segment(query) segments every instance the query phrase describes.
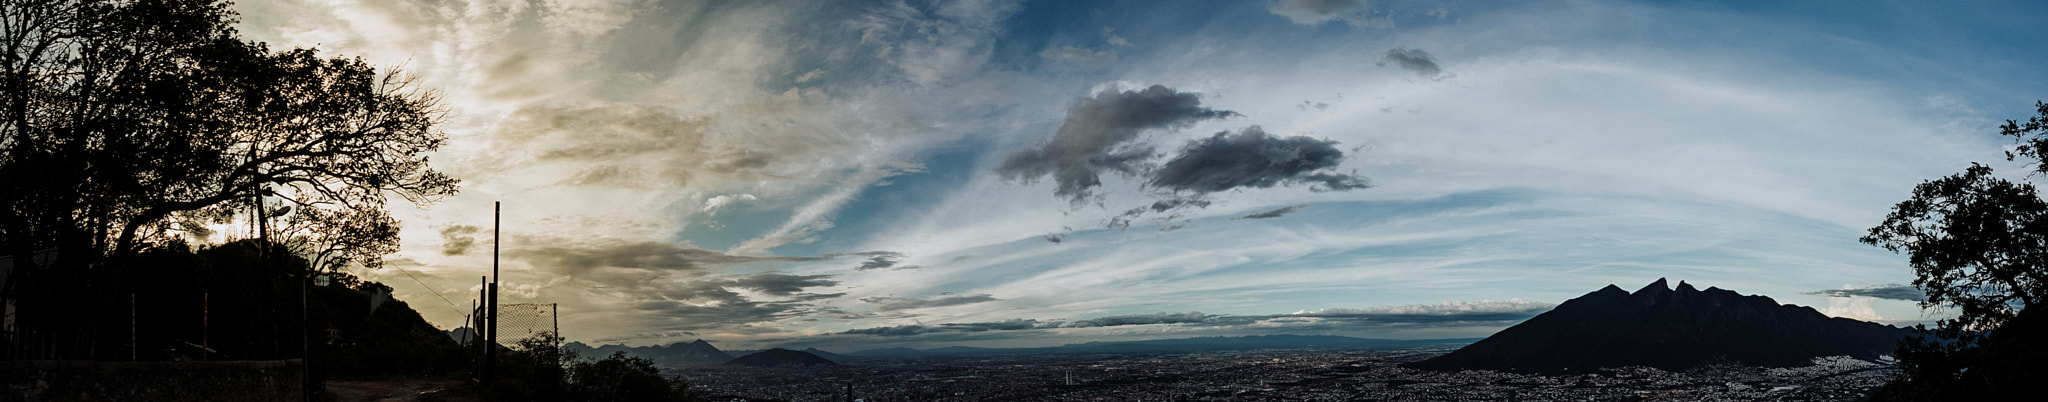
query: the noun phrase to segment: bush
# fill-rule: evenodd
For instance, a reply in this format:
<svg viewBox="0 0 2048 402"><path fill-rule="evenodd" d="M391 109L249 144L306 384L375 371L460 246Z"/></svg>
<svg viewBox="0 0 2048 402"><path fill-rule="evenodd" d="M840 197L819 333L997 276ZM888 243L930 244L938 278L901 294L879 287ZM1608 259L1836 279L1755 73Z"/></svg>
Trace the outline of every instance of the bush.
<svg viewBox="0 0 2048 402"><path fill-rule="evenodd" d="M562 338L550 333L544 333L521 341L515 348L500 357L497 376L485 391L495 400L644 401L667 401L678 402L705 401L702 396L690 390L687 383L678 378L664 378L651 360L618 352L599 360L583 360L574 352L560 347Z"/></svg>

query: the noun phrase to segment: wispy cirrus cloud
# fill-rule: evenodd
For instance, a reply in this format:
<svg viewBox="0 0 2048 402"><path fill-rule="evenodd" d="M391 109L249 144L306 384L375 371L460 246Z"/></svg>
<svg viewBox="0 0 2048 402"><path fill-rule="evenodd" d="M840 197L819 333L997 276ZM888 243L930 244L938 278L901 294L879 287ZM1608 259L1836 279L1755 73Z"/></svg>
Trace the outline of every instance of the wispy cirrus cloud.
<svg viewBox="0 0 2048 402"><path fill-rule="evenodd" d="M874 311L882 312L954 306L995 301L999 300L987 294L978 294L974 295L959 295L945 296L929 299L923 299L899 297L876 297L862 298L861 301L874 304Z"/></svg>
<svg viewBox="0 0 2048 402"><path fill-rule="evenodd" d="M837 334L898 337L942 333L1070 329L1140 326L1167 326L1200 329L1251 327L1298 327L1423 326L1465 326L1474 324L1503 325L1523 320L1549 310L1556 304L1515 299L1502 301L1459 302L1349 309L1339 308L1270 315L1216 315L1197 312L1132 314L1072 320L1009 319L1000 321L886 326L847 330Z"/></svg>
<svg viewBox="0 0 2048 402"><path fill-rule="evenodd" d="M1855 21L1765 4L1730 8L1599 2L1497 5L1406 1L1288 1L1139 6L1029 2L844 2L605 0L564 3L338 3L284 0L242 4L244 35L280 46L304 45L405 69L447 96L449 145L432 160L467 183L463 194L425 209L392 208L409 226L401 256L428 286L378 270L363 275L395 285L408 301L472 293L489 262L477 232L445 229L491 225L491 202L504 201L506 295L516 301L561 302L571 336L651 342L682 335L738 343L877 327L966 328L890 338L906 343L1141 336L1132 334L1327 332L1434 337L1402 328L1496 328L1510 312L1431 315L1334 311L1266 315L1296 307L1512 297L1561 299L1604 285L1672 275L1797 303L1858 299L1889 316L1913 315L1909 294L1879 290L1798 295L1840 283L1910 279L1897 257L1852 242L1906 187L1998 152L1995 123L2028 110L2039 85L2020 78L2027 43L1997 40L2032 29L1964 10L1879 11ZM1949 21L1973 41L1931 41L1898 21ZM1195 316L1200 321L1060 328L1110 317ZM461 322L462 307L422 309L430 323ZM1230 24L1143 24L1147 15ZM1163 113L1139 113L1148 102L1164 102ZM1311 191L1363 185L1371 191Z"/></svg>
<svg viewBox="0 0 2048 402"><path fill-rule="evenodd" d="M1315 25L1334 20L1356 18L1358 14L1367 10L1365 2L1361 0L1280 0L1272 3L1269 9L1271 13L1285 17L1296 24Z"/></svg>

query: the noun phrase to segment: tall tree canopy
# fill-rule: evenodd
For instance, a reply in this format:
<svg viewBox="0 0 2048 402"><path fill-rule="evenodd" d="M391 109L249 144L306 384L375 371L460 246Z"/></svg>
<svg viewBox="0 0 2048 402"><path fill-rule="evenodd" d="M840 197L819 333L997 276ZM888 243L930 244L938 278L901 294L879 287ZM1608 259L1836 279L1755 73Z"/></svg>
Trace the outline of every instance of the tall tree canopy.
<svg viewBox="0 0 2048 402"><path fill-rule="evenodd" d="M2017 183L1995 176L1991 167L1973 163L1964 172L1917 185L1911 198L1896 205L1883 223L1870 229L1861 242L1908 254L1917 277L1914 283L1928 295L1922 306L1955 306L1961 315L1942 324L1959 329L1989 329L2048 299L2048 201L2043 200L2032 183ZM2009 161L2027 159L2036 174L2048 173L2048 159L2048 103L2037 103L2038 114L2025 122L2009 121L2001 127L2001 134L2013 137L2019 145L2005 155Z"/></svg>
<svg viewBox="0 0 2048 402"><path fill-rule="evenodd" d="M2041 341L2044 319L2042 304L2048 301L2048 200L2043 200L2033 184L1996 177L1991 167L1974 163L1962 173L1924 182L1916 187L1911 198L1896 205L1883 223L1870 229L1860 241L1907 254L1916 275L1914 284L1927 294L1922 307L1956 307L1956 318L1940 320L1937 330L1902 344L1897 353L1904 374L1881 391L1879 399L1903 400L1996 398L2016 392L2038 393L2043 372L2038 360L2048 357L2048 345ZM2000 134L2014 138L2018 146L2005 154L2008 161L2026 161L2037 175L2048 171L2048 103L2037 102L2037 115L2024 122L2008 120Z"/></svg>
<svg viewBox="0 0 2048 402"><path fill-rule="evenodd" d="M2041 302L2048 277L2048 235L2048 208L2031 183L2016 183L1993 176L1993 168L1973 163L1965 172L1922 183L1915 188L1912 198L1897 205L1882 225L1872 228L1861 241L1908 255L1917 276L1914 284L1927 294L1922 306L1954 306L1962 312L1952 323L1960 328L1993 328L2021 310Z"/></svg>
<svg viewBox="0 0 2048 402"><path fill-rule="evenodd" d="M384 213L389 195L420 203L455 193L457 181L430 168L427 156L446 140L435 126L441 113L436 96L397 74L380 74L360 59L323 58L312 48L273 52L266 45L241 40L232 26L236 17L225 0L0 0L0 190L0 256L13 256L14 271L0 296L36 305L63 291L90 294L118 284L124 261L149 244L204 230L204 224L231 221L251 210L266 219L286 210L303 237L300 250L368 264L395 249L397 223Z"/></svg>

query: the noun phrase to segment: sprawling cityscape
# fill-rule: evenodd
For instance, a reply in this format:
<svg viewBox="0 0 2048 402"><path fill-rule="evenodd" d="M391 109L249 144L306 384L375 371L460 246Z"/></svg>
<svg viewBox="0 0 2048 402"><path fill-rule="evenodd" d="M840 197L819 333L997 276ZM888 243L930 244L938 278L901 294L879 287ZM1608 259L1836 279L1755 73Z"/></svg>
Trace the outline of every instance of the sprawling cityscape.
<svg viewBox="0 0 2048 402"><path fill-rule="evenodd" d="M1105 401L1241 401L1468 400L1729 400L1844 401L1863 399L1898 372L1893 364L1845 358L1823 358L1806 367L1774 368L1720 365L1677 373L1639 366L1575 375L1538 375L1488 371L1439 372L1404 368L1395 365L1450 352L1448 347L1389 350L1263 350L1144 355L1044 355L853 361L844 366L767 368L722 366L667 369L665 375L678 376L719 401L975 401L998 400Z"/></svg>

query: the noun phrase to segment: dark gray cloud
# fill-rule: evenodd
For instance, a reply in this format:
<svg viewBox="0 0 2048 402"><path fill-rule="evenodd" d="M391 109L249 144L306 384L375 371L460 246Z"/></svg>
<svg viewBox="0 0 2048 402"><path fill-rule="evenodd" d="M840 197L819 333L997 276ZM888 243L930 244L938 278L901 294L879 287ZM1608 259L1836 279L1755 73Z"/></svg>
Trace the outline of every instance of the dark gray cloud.
<svg viewBox="0 0 2048 402"><path fill-rule="evenodd" d="M465 255L470 248L474 247L477 242L474 235L480 231L479 227L467 225L452 225L439 230L444 240L442 250L443 254L448 256Z"/></svg>
<svg viewBox="0 0 2048 402"><path fill-rule="evenodd" d="M1151 147L1133 143L1145 130L1184 128L1200 121L1238 116L1233 112L1202 107L1198 93L1178 92L1158 84L1142 90L1121 91L1109 88L1068 108L1065 120L1052 140L1040 146L1014 151L995 170L1006 179L1031 182L1049 175L1057 184L1055 194L1078 204L1084 202L1101 183L1100 175L1108 171L1137 176L1147 169L1146 164L1156 156Z"/></svg>
<svg viewBox="0 0 2048 402"><path fill-rule="evenodd" d="M844 331L839 334L860 335L893 336L905 336L949 332L970 332L1007 331L1044 328L1049 324L1033 319L1013 319L999 322L957 323L930 325L919 324L868 328Z"/></svg>
<svg viewBox="0 0 2048 402"><path fill-rule="evenodd" d="M1448 77L1432 56L1422 49L1398 47L1387 51L1376 65L1384 67L1391 64L1414 73L1425 79L1437 80Z"/></svg>
<svg viewBox="0 0 2048 402"><path fill-rule="evenodd" d="M563 274L576 275L600 268L618 268L644 270L698 270L707 267L745 263L815 261L823 257L744 256L686 246L681 244L660 242L608 242L592 244L578 244L551 239L520 238L520 246L506 253L507 258L527 261L535 265Z"/></svg>
<svg viewBox="0 0 2048 402"><path fill-rule="evenodd" d="M745 275L731 281L731 286L746 289L751 289L767 294L781 296L790 296L810 287L824 287L837 286L838 282L827 279L830 275L792 275L771 273Z"/></svg>
<svg viewBox="0 0 2048 402"><path fill-rule="evenodd" d="M1280 0L1272 4L1268 9L1271 13L1285 17L1296 24L1309 25L1316 25L1336 19L1346 19L1353 18L1362 11L1366 11L1366 6L1363 0Z"/></svg>
<svg viewBox="0 0 2048 402"><path fill-rule="evenodd" d="M868 270L885 269L912 269L921 268L918 266L899 266L900 262L908 256L900 252L880 251L873 252L855 253L854 255L868 257L855 269L864 271Z"/></svg>
<svg viewBox="0 0 2048 402"><path fill-rule="evenodd" d="M1162 313L1109 316L1091 319L1066 322L1062 327L1077 328L1167 324L1200 323L1221 317L1196 312L1178 313Z"/></svg>
<svg viewBox="0 0 2048 402"><path fill-rule="evenodd" d="M792 302L758 302L739 297L726 302L716 303L689 302L680 300L645 300L632 303L633 319L642 326L671 330L681 330L726 329L733 326L768 322L810 314L816 310L807 304Z"/></svg>
<svg viewBox="0 0 2048 402"><path fill-rule="evenodd" d="M863 301L875 304L874 310L880 312L961 305L985 302L998 300L987 294L980 294L976 295L964 295L946 296L933 299L925 299L890 297L872 297L860 299Z"/></svg>
<svg viewBox="0 0 2048 402"><path fill-rule="evenodd" d="M1220 132L1208 138L1190 141L1176 156L1154 172L1148 184L1153 187L1176 191L1203 193L1217 192L1240 188L1266 188L1284 184L1305 184L1317 191L1345 191L1369 187L1368 180L1362 176L1329 172L1343 161L1344 153L1336 147L1337 142L1301 136L1282 138L1269 136L1258 126L1250 126L1236 133Z"/></svg>
<svg viewBox="0 0 2048 402"><path fill-rule="evenodd" d="M1893 284L1866 288L1851 288L1822 290L1802 293L1809 295L1824 295L1832 297L1841 297L1860 296L1887 299L1911 301L1924 301L1926 297L1925 293L1919 289L1910 285Z"/></svg>
<svg viewBox="0 0 2048 402"><path fill-rule="evenodd" d="M1235 218L1232 220L1245 219L1264 219L1275 218L1287 215L1308 207L1307 203L1300 205L1295 205L1277 208L1247 215Z"/></svg>
<svg viewBox="0 0 2048 402"><path fill-rule="evenodd" d="M753 290L769 295L794 297L798 299L812 299L816 296L834 296L838 294L816 295L803 293L805 288L838 286L838 281L829 280L829 275L792 275L773 273L761 273L673 282L663 281L650 281L630 289L649 299L660 300L717 302L713 304L735 304L748 303L749 299L734 290Z"/></svg>
<svg viewBox="0 0 2048 402"><path fill-rule="evenodd" d="M1179 210L1207 208L1212 202L1204 198L1202 194L1197 194L1190 196L1172 196L1168 198L1158 200L1149 205L1129 209L1118 215L1107 218L1105 228L1116 230L1123 230L1128 228L1138 219L1149 213L1167 213L1156 219L1163 222L1169 222L1180 217ZM1171 229L1162 227L1162 231L1177 229L1179 225L1173 225Z"/></svg>
<svg viewBox="0 0 2048 402"><path fill-rule="evenodd" d="M1205 208L1211 204L1211 202L1203 199L1195 198L1174 198L1156 201L1148 207L1153 212L1163 212L1187 208Z"/></svg>

